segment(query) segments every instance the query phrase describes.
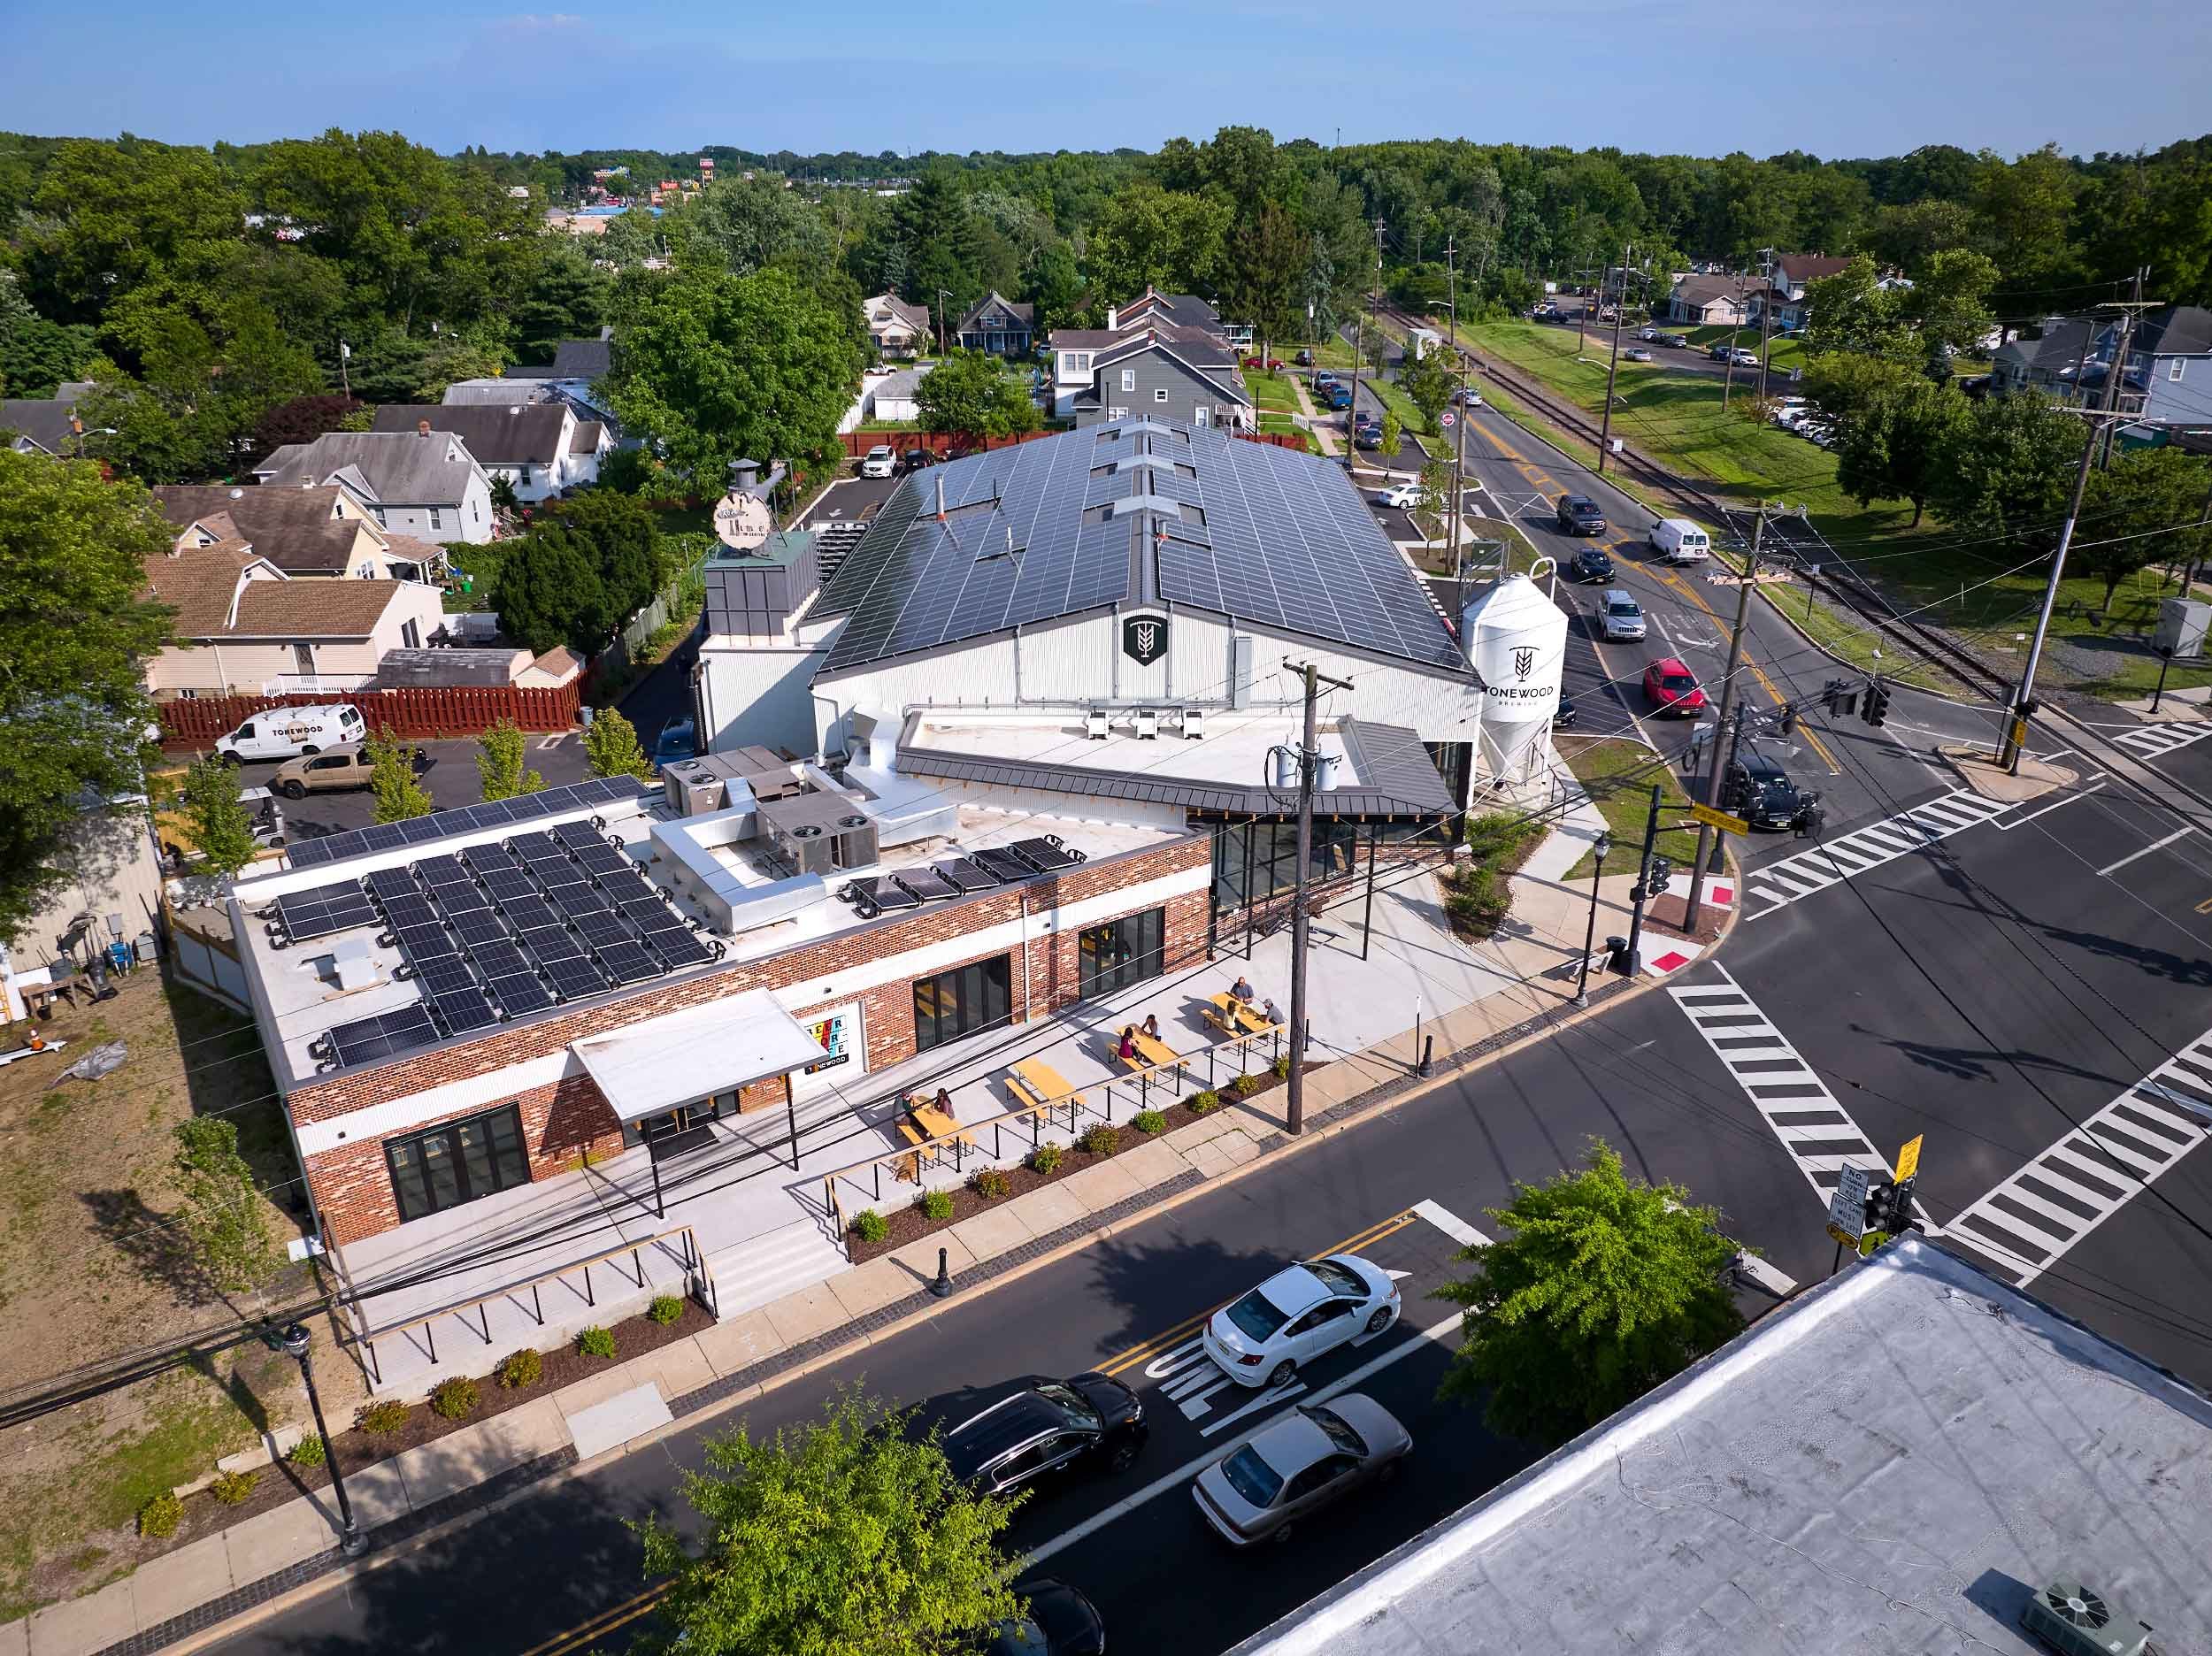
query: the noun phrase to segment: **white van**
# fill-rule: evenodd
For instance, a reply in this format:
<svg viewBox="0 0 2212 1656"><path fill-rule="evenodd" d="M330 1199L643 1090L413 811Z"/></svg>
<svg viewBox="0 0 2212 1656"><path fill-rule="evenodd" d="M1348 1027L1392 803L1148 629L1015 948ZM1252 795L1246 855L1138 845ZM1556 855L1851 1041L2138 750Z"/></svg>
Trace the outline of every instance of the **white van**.
<svg viewBox="0 0 2212 1656"><path fill-rule="evenodd" d="M214 742L217 753L235 762L288 758L319 753L323 748L365 740L365 728L360 711L351 704L325 704L273 709L257 715Z"/></svg>
<svg viewBox="0 0 2212 1656"><path fill-rule="evenodd" d="M1659 519L1649 532L1649 544L1663 562L1671 564L1688 564L1707 561L1711 552L1709 534L1689 520L1671 518Z"/></svg>

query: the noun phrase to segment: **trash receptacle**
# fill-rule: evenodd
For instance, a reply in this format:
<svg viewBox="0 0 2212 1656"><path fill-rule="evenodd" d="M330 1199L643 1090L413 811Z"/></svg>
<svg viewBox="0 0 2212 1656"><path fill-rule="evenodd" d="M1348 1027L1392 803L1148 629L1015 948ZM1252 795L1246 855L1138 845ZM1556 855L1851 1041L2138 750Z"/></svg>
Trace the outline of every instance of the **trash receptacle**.
<svg viewBox="0 0 2212 1656"><path fill-rule="evenodd" d="M1616 935L1609 935L1605 941L1608 956L1606 970L1617 975L1628 975L1631 970L1628 939Z"/></svg>

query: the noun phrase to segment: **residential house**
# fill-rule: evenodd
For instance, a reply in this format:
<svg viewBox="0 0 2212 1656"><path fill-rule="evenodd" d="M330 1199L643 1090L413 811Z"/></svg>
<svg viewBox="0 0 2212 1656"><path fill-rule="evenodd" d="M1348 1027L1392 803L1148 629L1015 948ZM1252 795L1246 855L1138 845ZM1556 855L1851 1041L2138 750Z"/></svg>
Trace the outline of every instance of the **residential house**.
<svg viewBox="0 0 2212 1656"><path fill-rule="evenodd" d="M1109 306L1102 329L1058 328L1048 337L1053 360L1052 405L1055 418L1074 418L1077 401L1095 390L1100 357L1135 337L1151 334L1181 347L1184 355L1214 363L1225 354L1233 366L1236 352L1213 306L1193 295L1164 295L1148 286L1142 295L1125 305Z"/></svg>
<svg viewBox="0 0 2212 1656"><path fill-rule="evenodd" d="M887 292L863 302L865 323L879 359L910 357L931 342L932 321L928 308L905 302L894 293Z"/></svg>
<svg viewBox="0 0 2212 1656"><path fill-rule="evenodd" d="M2028 389L2070 400L2076 393L2078 376L2093 343L2093 325L2085 319L2054 318L2046 320L2039 334L2032 337L2025 333L2001 344L1992 356L1990 390L2001 395Z"/></svg>
<svg viewBox="0 0 2212 1656"><path fill-rule="evenodd" d="M0 399L0 441L17 452L42 454L50 457L81 457L85 429L77 405L94 390L94 382L62 382L52 398Z"/></svg>
<svg viewBox="0 0 2212 1656"><path fill-rule="evenodd" d="M240 542L293 579L332 578L367 579L417 579L411 558L396 551L391 540L356 496L336 485L296 487L165 485L150 490L167 519L179 529L178 545L189 548Z"/></svg>
<svg viewBox="0 0 2212 1656"><path fill-rule="evenodd" d="M1745 297L1745 326L1764 328L1776 334L1788 333L1802 328L1809 313L1809 308L1805 299L1791 297L1778 290L1770 289L1751 293Z"/></svg>
<svg viewBox="0 0 2212 1656"><path fill-rule="evenodd" d="M1775 290L1791 300L1802 300L1809 284L1839 273L1853 261L1848 256L1790 254L1777 257L1772 264L1770 284Z"/></svg>
<svg viewBox="0 0 2212 1656"><path fill-rule="evenodd" d="M2118 405L2121 410L2136 415L2138 424L2166 432L2212 426L2212 311L2197 306L2170 305L2142 314L2130 334ZM2117 347L2121 324L2101 322L2089 363L2080 378L2085 398L2100 400Z"/></svg>
<svg viewBox="0 0 2212 1656"><path fill-rule="evenodd" d="M442 593L436 586L411 581L294 579L241 540L193 546L180 541L147 561L145 596L177 611L172 624L175 641L149 660L144 670L148 688L157 698L327 693L346 694L373 683L384 656L392 649L421 648L443 622Z"/></svg>
<svg viewBox="0 0 2212 1656"><path fill-rule="evenodd" d="M265 486L335 485L350 491L386 530L433 542L488 542L495 533L488 476L457 432L435 429L428 418L418 418L415 433L329 433L307 444L283 445L254 469Z"/></svg>
<svg viewBox="0 0 2212 1656"><path fill-rule="evenodd" d="M1207 429L1248 430L1256 426L1256 411L1233 349L1223 339L1198 329L1162 326L1124 335L1097 348L1083 347L1070 352L1087 360L1088 383L1064 402L1065 410L1083 427L1143 414Z"/></svg>
<svg viewBox="0 0 2212 1656"><path fill-rule="evenodd" d="M1027 356L1032 348L1034 317L1033 305L1008 301L994 290L961 318L955 332L960 348L1004 356Z"/></svg>
<svg viewBox="0 0 2212 1656"><path fill-rule="evenodd" d="M1743 280L1735 276L1692 273L1677 280L1666 303L1665 313L1669 320L1686 325L1741 326L1747 317Z"/></svg>
<svg viewBox="0 0 2212 1656"><path fill-rule="evenodd" d="M602 452L611 447L602 421L580 421L569 402L557 400L505 404L386 405L377 409L372 431L405 433L426 422L461 437L472 455L490 477L503 478L524 504L541 501L596 480Z"/></svg>
<svg viewBox="0 0 2212 1656"><path fill-rule="evenodd" d="M1125 304L1109 308L1106 321L1108 331L1125 332L1142 326L1161 325L1194 328L1226 338L1225 326L1215 306L1194 295L1165 295L1148 285L1142 295Z"/></svg>
<svg viewBox="0 0 2212 1656"><path fill-rule="evenodd" d="M910 423L918 420L920 412L918 398L918 389L920 380L930 370L929 364L892 373L877 382L869 395L870 418L881 422Z"/></svg>

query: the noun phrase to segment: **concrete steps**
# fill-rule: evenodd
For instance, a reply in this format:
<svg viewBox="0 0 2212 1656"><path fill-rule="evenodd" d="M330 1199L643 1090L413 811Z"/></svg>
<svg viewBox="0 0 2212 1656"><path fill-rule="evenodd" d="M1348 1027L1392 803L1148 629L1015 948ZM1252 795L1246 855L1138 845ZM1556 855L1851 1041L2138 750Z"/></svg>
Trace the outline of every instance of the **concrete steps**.
<svg viewBox="0 0 2212 1656"><path fill-rule="evenodd" d="M810 1218L758 1235L708 1256L708 1264L714 1281L720 1317L725 1321L822 1281L848 1268L843 1250L815 1219Z"/></svg>

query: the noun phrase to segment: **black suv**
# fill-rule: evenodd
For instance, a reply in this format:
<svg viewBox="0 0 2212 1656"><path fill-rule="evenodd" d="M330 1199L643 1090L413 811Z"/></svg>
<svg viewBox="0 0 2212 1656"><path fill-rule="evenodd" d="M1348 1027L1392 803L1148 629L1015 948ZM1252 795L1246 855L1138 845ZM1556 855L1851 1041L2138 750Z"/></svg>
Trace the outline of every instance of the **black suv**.
<svg viewBox="0 0 2212 1656"><path fill-rule="evenodd" d="M1594 501L1580 495L1563 495L1558 502L1556 515L1557 526L1563 532L1577 534L1601 535L1607 533L1607 525L1601 510Z"/></svg>
<svg viewBox="0 0 2212 1656"><path fill-rule="evenodd" d="M914 1415L910 1429L919 1437L936 1431L938 1444L956 1476L981 1492L1003 1492L1026 1485L1047 1485L1074 1469L1122 1471L1133 1464L1149 1437L1141 1403L1127 1386L1102 1373L1087 1372L1063 1380L1031 1375L986 1388L969 1389L928 1403Z"/></svg>
<svg viewBox="0 0 2212 1656"><path fill-rule="evenodd" d="M937 464L937 456L930 448L916 448L904 451L895 463L894 476L903 477Z"/></svg>
<svg viewBox="0 0 2212 1656"><path fill-rule="evenodd" d="M1741 756L1730 766L1724 797L1724 809L1746 820L1755 829L1785 830L1804 834L1817 825L1819 819L1818 794L1799 790L1775 759L1755 752Z"/></svg>

